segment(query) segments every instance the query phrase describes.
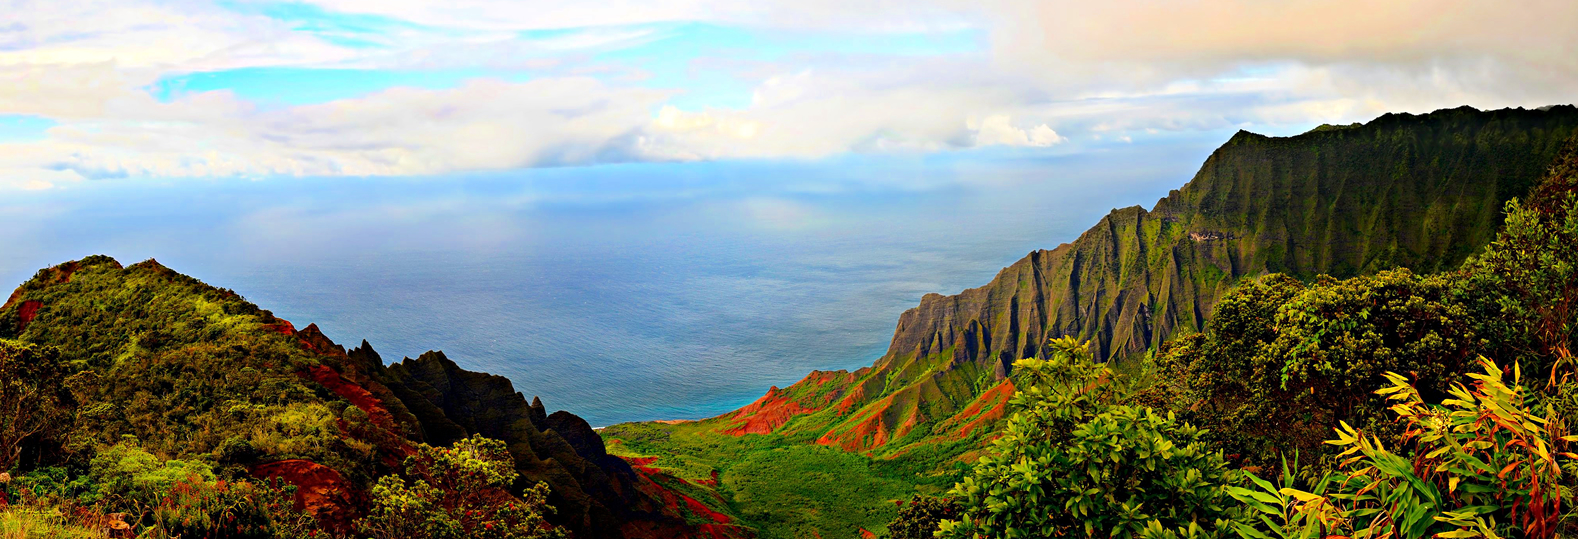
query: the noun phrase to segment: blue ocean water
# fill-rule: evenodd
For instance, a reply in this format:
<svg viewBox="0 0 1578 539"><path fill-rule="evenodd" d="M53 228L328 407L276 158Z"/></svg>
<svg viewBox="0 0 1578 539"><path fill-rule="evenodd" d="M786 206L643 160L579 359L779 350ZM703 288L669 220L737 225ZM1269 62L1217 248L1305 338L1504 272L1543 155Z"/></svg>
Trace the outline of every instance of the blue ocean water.
<svg viewBox="0 0 1578 539"><path fill-rule="evenodd" d="M1116 145L1071 155L966 153L924 157L852 157L818 161L613 165L426 178L297 178L197 181L110 180L54 192L6 193L0 202L0 285L13 287L42 267L100 252L130 263L150 258L217 286L230 288L301 327L315 322L333 339L351 347L366 338L389 362L438 348L464 367L508 376L527 397L541 396L550 409L570 409L596 426L636 420L707 418L751 402L772 386L790 385L814 369L852 369L868 365L886 349L898 316L928 292L951 293L986 283L998 270L1030 251L1072 240L1114 207L1151 204L1189 179L1221 135L1145 145Z"/></svg>

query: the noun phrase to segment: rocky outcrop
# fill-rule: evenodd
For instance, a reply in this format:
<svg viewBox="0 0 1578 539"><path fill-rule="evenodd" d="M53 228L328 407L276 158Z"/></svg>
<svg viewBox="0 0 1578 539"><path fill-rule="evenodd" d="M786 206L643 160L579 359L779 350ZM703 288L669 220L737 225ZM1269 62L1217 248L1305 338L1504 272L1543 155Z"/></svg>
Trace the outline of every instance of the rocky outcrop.
<svg viewBox="0 0 1578 539"><path fill-rule="evenodd" d="M428 352L414 359L409 358L382 369L374 378L393 393L415 415L421 434L430 444L443 445L476 433L507 442L520 474L516 489L524 489L540 481L551 485L550 503L558 510L550 520L573 531L577 538L593 539L627 537L627 529L653 530L660 535L681 536L694 528L678 515L665 511L665 503L639 488L641 478L626 461L609 455L600 436L581 418L563 410L547 415L539 398L530 403L502 376L463 370L441 352ZM347 354L370 365L378 356L365 344Z"/></svg>

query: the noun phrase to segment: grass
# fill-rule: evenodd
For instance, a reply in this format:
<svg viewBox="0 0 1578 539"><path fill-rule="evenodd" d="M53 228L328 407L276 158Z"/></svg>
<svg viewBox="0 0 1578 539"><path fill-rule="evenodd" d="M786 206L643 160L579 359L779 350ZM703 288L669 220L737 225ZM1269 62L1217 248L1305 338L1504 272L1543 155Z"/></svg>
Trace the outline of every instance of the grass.
<svg viewBox="0 0 1578 539"><path fill-rule="evenodd" d="M108 536L103 533L67 523L66 518L50 510L13 507L0 510L0 539L100 539Z"/></svg>
<svg viewBox="0 0 1578 539"><path fill-rule="evenodd" d="M858 537L860 528L880 533L897 512L896 502L909 499L915 492L938 495L957 480L957 473L948 464L967 445L979 445L979 439L922 447L895 458L874 458L779 435L726 436L715 432L716 424L706 422L676 424L636 423L611 426L602 431L611 453L624 457L658 457L649 465L691 482L709 479L716 470L720 483L716 490L727 502L726 511L757 531L761 539L813 537Z"/></svg>

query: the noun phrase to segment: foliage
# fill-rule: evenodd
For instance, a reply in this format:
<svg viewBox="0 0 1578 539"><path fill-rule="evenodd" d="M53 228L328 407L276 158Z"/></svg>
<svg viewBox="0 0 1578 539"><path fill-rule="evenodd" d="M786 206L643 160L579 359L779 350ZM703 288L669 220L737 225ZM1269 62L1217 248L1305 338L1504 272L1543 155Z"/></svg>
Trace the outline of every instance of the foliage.
<svg viewBox="0 0 1578 539"><path fill-rule="evenodd" d="M308 517L292 510L294 487L256 482L218 480L209 464L193 461L163 460L140 449L135 440L129 440L98 453L92 461L91 482L97 485L97 491L78 499L103 501L105 506L125 510L136 516L127 521L156 537L211 538L258 538L291 537L306 533L317 525Z"/></svg>
<svg viewBox="0 0 1578 539"><path fill-rule="evenodd" d="M1016 363L1021 391L1013 399L1014 412L993 447L993 454L981 458L974 471L951 491L965 507L963 518L942 523L939 537L974 538L1057 537L1075 535L1111 537L1219 537L1230 514L1226 487L1233 478L1220 454L1207 446L1199 429L1148 408L1109 403L1116 393L1110 370L1093 364L1087 348L1068 337L1052 341L1055 356L1047 360L1025 359Z"/></svg>
<svg viewBox="0 0 1578 539"><path fill-rule="evenodd" d="M963 509L958 501L948 498L927 497L916 495L910 502L900 509L898 516L887 525L886 534L887 539L932 539L939 528L942 521L959 519Z"/></svg>
<svg viewBox="0 0 1578 539"><path fill-rule="evenodd" d="M1178 386L1179 410L1216 433L1213 439L1248 465L1267 466L1292 451L1319 456L1326 430L1344 420L1371 429L1385 422L1385 401L1373 392L1387 383L1386 371L1410 373L1428 395L1439 395L1466 369L1467 360L1480 344L1470 310L1457 300L1451 275L1416 276L1404 268L1342 280L1323 278L1306 285L1283 275L1271 275L1245 284L1225 297L1215 310L1206 332L1169 347L1159 360Z"/></svg>
<svg viewBox="0 0 1578 539"><path fill-rule="evenodd" d="M422 444L417 447L417 453L405 460L406 477L388 476L380 478L372 490L372 510L358 525L362 532L376 539L446 539L451 538L544 539L565 538L564 532L547 524L544 515L553 511L546 503L549 492L547 484L541 483L525 491L523 498L515 498L506 490L518 475L512 458L502 442L477 435L457 442L450 448L436 448Z"/></svg>
<svg viewBox="0 0 1578 539"><path fill-rule="evenodd" d="M52 509L45 509L15 506L0 507L0 539L24 539L37 538L60 539L104 539L105 534L78 521L68 514Z"/></svg>
<svg viewBox="0 0 1578 539"><path fill-rule="evenodd" d="M69 418L76 403L67 386L68 367L60 360L58 351L52 347L40 347L9 340L0 340L0 471L11 470L18 462L28 440L64 431L62 424Z"/></svg>
<svg viewBox="0 0 1578 539"><path fill-rule="evenodd" d="M188 457L214 454L226 439L247 440L256 450L249 462L232 462L243 467L262 461L301 458L327 465L367 483L382 471L368 442L341 435L336 424L349 404L296 373L319 362L292 337L278 330L284 323L231 291L215 288L149 261L123 268L111 258L96 256L44 270L18 289L14 304L38 304L32 322L21 325L14 305L0 312L0 333L10 333L40 350L58 350L59 362L86 382L101 378L114 383L76 383L80 404L74 418L72 445L43 464L91 459L93 446L118 444L124 435L135 436L143 448L155 454Z"/></svg>
<svg viewBox="0 0 1578 539"><path fill-rule="evenodd" d="M1334 476L1324 475L1315 480L1312 486L1300 489L1297 460L1291 465L1285 458L1282 462L1280 480L1276 485L1251 473L1244 473L1245 485L1228 487L1229 494L1247 508L1247 514L1232 524L1237 535L1244 539L1323 539L1344 520L1343 511L1326 496L1335 483Z"/></svg>
<svg viewBox="0 0 1578 539"><path fill-rule="evenodd" d="M1389 385L1378 392L1397 404L1391 408L1405 429L1402 453L1386 449L1380 439L1345 424L1336 430L1337 439L1327 442L1343 449L1341 471L1321 481L1321 488L1309 492L1286 487L1273 494L1267 482L1256 480L1261 490L1233 489L1234 496L1265 515L1288 515L1281 524L1262 516L1261 522L1238 528L1243 538L1342 536L1361 538L1384 537L1515 537L1548 538L1557 534L1564 493L1559 484L1563 466L1578 458L1564 448L1578 437L1565 435L1559 424L1534 412L1537 396L1521 385L1521 374L1515 366L1509 384L1502 369L1486 359L1480 361L1482 373L1471 373L1472 387L1456 384L1440 405L1426 404L1419 391L1400 375L1388 372Z"/></svg>
<svg viewBox="0 0 1578 539"><path fill-rule="evenodd" d="M1480 255L1464 266L1463 294L1477 310L1487 330L1500 337L1493 353L1529 364L1542 371L1549 370L1548 385L1554 386L1575 367L1573 349L1578 342L1578 248L1578 195L1578 142L1564 153L1552 176L1526 205L1516 199L1507 204L1505 225L1496 240Z"/></svg>

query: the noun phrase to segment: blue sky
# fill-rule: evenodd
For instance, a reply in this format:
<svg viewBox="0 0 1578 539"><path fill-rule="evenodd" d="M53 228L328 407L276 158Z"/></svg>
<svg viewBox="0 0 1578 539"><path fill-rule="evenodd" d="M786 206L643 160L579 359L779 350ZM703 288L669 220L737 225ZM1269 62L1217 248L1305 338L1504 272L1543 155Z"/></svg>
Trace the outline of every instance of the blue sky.
<svg viewBox="0 0 1578 539"><path fill-rule="evenodd" d="M1421 112L1464 105L1490 108L1568 103L1578 92L1578 35L1566 24L1578 17L1578 4L1554 0L1399 0L1379 7L1360 0L1193 1L925 0L895 4L879 0L769 0L747 3L713 0L575 1L434 0L87 0L67 3L21 0L8 13L13 22L0 31L0 189L92 189L85 180L254 179L276 177L423 176L616 163L836 159L847 155L964 153L986 161L1004 156L1065 154L1232 129L1291 134L1322 123L1363 121L1386 112Z"/></svg>

